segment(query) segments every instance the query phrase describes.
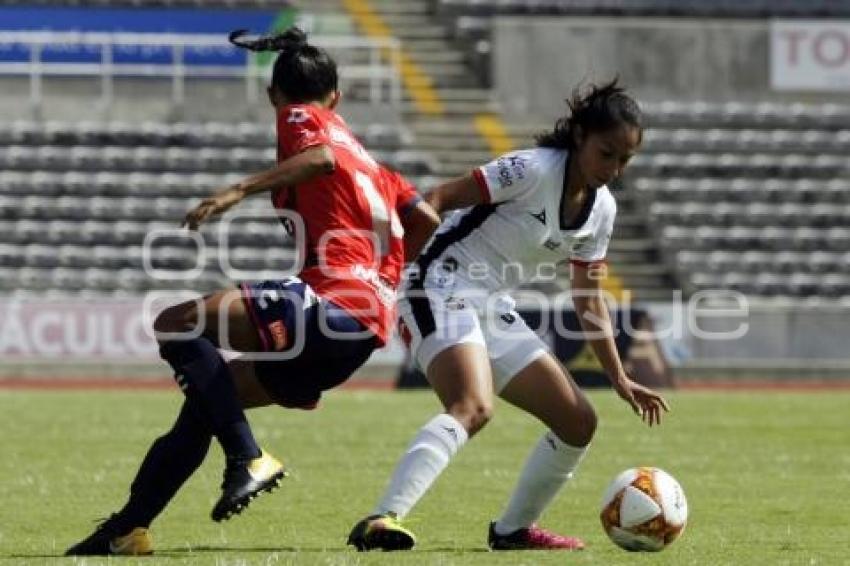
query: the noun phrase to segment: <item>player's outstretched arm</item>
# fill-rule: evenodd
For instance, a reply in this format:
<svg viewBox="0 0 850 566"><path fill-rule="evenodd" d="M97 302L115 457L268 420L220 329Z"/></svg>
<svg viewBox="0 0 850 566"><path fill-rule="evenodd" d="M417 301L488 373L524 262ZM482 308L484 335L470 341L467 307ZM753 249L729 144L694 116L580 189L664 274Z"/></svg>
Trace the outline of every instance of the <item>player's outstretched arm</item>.
<svg viewBox="0 0 850 566"><path fill-rule="evenodd" d="M669 406L662 396L648 388L633 381L624 370L614 339L613 327L607 306L600 289L600 269L604 269L604 265L596 266L573 265L571 285L575 310L587 340L590 344L619 396L650 426L661 423L662 411L669 411Z"/></svg>
<svg viewBox="0 0 850 566"><path fill-rule="evenodd" d="M404 228L404 242L405 264L415 260L441 223L440 215L424 200L420 200L408 213L401 218L401 222Z"/></svg>
<svg viewBox="0 0 850 566"><path fill-rule="evenodd" d="M249 195L282 187L300 184L322 174L328 174L334 171L335 161L332 149L324 144L309 148L281 162L275 167L247 178L236 184L219 191L204 200L187 214L181 226L187 226L191 230L196 230L199 225L211 217L227 210Z"/></svg>
<svg viewBox="0 0 850 566"><path fill-rule="evenodd" d="M437 186L424 196L425 201L439 214L452 210L464 208L483 203L484 199L480 186L471 174L457 178Z"/></svg>

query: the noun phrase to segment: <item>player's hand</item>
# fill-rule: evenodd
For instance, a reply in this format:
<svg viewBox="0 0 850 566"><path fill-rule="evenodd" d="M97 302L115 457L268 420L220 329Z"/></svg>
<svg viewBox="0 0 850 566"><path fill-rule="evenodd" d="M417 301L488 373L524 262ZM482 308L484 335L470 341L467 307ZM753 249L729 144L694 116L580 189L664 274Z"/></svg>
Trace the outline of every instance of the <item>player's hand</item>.
<svg viewBox="0 0 850 566"><path fill-rule="evenodd" d="M665 412L669 411L669 406L661 395L648 388L633 381L627 376L624 375L613 381L614 387L619 396L630 405L637 415L641 416L642 420L650 426L661 423L662 410Z"/></svg>
<svg viewBox="0 0 850 566"><path fill-rule="evenodd" d="M242 200L243 196L243 192L237 187L232 187L206 198L197 206L188 212L180 226L182 227L186 226L190 230L197 230L199 225L211 217L225 211Z"/></svg>

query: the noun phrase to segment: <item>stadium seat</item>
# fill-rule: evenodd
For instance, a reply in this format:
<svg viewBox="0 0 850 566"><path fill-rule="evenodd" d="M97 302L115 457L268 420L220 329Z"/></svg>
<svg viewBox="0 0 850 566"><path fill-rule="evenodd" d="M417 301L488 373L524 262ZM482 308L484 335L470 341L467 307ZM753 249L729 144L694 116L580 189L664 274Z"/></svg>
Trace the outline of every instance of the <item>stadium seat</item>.
<svg viewBox="0 0 850 566"><path fill-rule="evenodd" d="M13 268L20 268L27 264L26 249L18 245L12 244L0 243L0 268L4 269ZM2 228L0 228L0 235L2 235Z"/></svg>
<svg viewBox="0 0 850 566"><path fill-rule="evenodd" d="M89 266L92 259L92 249L79 245L72 245L67 244L59 246L52 246L56 260L55 265L50 265L45 267L51 267L58 266L71 269L78 268L83 268Z"/></svg>
<svg viewBox="0 0 850 566"><path fill-rule="evenodd" d="M61 243L63 239L53 240L51 236L50 228L54 222L52 220L48 226L48 230L46 233L43 223L34 220L22 219L14 223L14 229L12 233L6 236L5 241L22 244L37 243Z"/></svg>
<svg viewBox="0 0 850 566"><path fill-rule="evenodd" d="M108 291L116 287L116 281L117 277L113 271L96 268L87 268L82 274L83 289L94 291Z"/></svg>
<svg viewBox="0 0 850 566"><path fill-rule="evenodd" d="M32 290L43 290L51 288L57 288L68 289L69 287L62 284L66 281L54 281L49 270L45 270L28 267L16 271L16 288Z"/></svg>
<svg viewBox="0 0 850 566"><path fill-rule="evenodd" d="M106 241L121 241L122 235L126 232L126 228L130 223L126 221L114 222L88 220L80 224L76 223L71 225L77 228L73 235L69 237L69 242L80 244L94 245ZM138 238L133 237L134 241Z"/></svg>

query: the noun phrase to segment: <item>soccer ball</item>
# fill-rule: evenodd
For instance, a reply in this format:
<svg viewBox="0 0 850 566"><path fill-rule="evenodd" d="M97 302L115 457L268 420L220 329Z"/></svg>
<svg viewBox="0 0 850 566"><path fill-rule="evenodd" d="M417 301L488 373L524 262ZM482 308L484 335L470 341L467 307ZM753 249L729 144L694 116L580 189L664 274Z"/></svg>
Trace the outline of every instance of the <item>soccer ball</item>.
<svg viewBox="0 0 850 566"><path fill-rule="evenodd" d="M687 502L682 488L674 478L662 470L651 467L641 467L627 470L619 474L608 486L602 499L600 518L605 531L614 543L628 551L660 551L675 540L682 532L686 523L688 512Z"/></svg>

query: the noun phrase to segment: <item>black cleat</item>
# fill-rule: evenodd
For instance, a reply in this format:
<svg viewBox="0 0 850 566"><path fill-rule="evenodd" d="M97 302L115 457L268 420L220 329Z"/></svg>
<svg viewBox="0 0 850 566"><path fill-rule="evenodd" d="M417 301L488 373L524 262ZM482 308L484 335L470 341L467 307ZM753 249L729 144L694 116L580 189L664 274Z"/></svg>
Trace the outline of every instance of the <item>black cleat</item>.
<svg viewBox="0 0 850 566"><path fill-rule="evenodd" d="M141 527L127 529L118 524L117 514L114 514L107 519L102 521L90 536L66 550L65 556L97 556L120 555L149 555L153 553L153 542L148 529Z"/></svg>
<svg viewBox="0 0 850 566"><path fill-rule="evenodd" d="M218 522L229 519L235 514L239 514L249 505L250 501L263 492L270 492L280 485L280 482L286 475L283 465L267 452L263 451L259 457L249 461L229 462L225 470L221 497L212 510L211 517L214 521Z"/></svg>
<svg viewBox="0 0 850 566"><path fill-rule="evenodd" d="M358 522L352 530L348 538L347 544L354 546L359 551L368 551L378 549L386 551L405 550L411 549L415 543L415 537L412 532L402 526L399 520L389 515L372 515Z"/></svg>

